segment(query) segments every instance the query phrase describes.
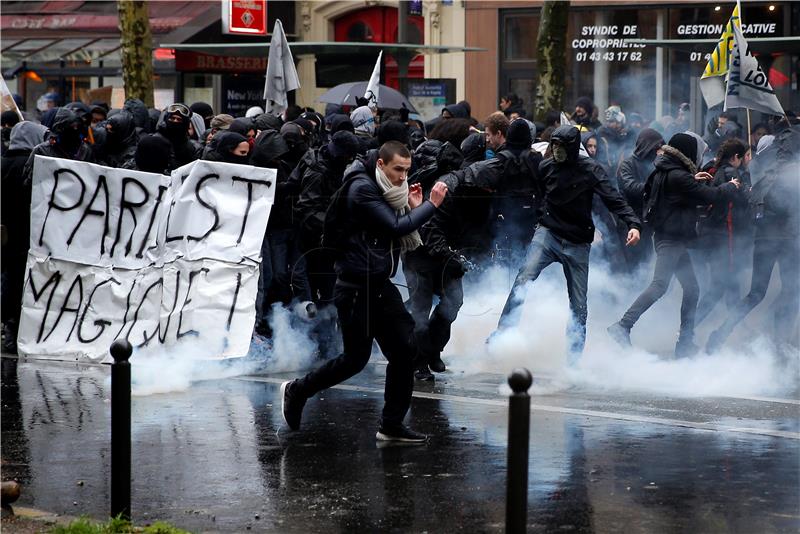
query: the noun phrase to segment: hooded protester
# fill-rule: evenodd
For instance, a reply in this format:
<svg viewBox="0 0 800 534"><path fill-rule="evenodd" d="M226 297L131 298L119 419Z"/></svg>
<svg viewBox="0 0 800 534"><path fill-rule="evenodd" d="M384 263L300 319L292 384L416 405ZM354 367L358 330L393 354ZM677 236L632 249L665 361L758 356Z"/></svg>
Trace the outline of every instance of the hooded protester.
<svg viewBox="0 0 800 534"><path fill-rule="evenodd" d="M414 321L404 306L401 295L390 279L398 268L400 251L412 250L419 246L420 240L417 230L432 217L446 194L446 187L440 184L432 190L430 200L423 200L421 188L409 188L405 177L411 165L411 154L402 143L390 142L371 154L365 161L357 161L348 167L342 188L331 206L325 222L324 235L325 245L336 249L335 268L337 275L334 299L345 345L343 353L300 379L282 384L282 414L289 428L296 431L300 426L304 405L310 397L359 373L369 361L374 340L378 343L389 364L386 369L385 404L376 440L412 443L424 443L428 437L406 427L403 422L410 405L413 389L413 356L417 352L413 340Z"/></svg>
<svg viewBox="0 0 800 534"><path fill-rule="evenodd" d="M90 110L91 116L91 122L90 126L94 128L96 126L100 123L105 121L108 117L108 106L100 103L93 102Z"/></svg>
<svg viewBox="0 0 800 534"><path fill-rule="evenodd" d="M766 173L777 157L777 146L774 142L776 136L768 134L761 137L758 142L757 147L748 166L751 182L753 186L766 176Z"/></svg>
<svg viewBox="0 0 800 534"><path fill-rule="evenodd" d="M361 148L359 153L363 155L369 150L377 148L379 146L374 137L376 128L374 116L372 110L366 106L361 106L352 111L350 115L350 119L354 127L354 131L359 140Z"/></svg>
<svg viewBox="0 0 800 534"><path fill-rule="evenodd" d="M44 126L24 120L11 127L9 146L2 156L0 171L2 178L2 190L0 194L0 222L5 230L6 240L2 246L2 285L0 310L4 332L3 352L16 354L16 342L22 299L30 232L31 182L25 183L23 171L33 149L43 143L48 130Z"/></svg>
<svg viewBox="0 0 800 534"><path fill-rule="evenodd" d="M581 132L581 141L589 157L595 160L597 159L598 145L598 140L596 132L592 131Z"/></svg>
<svg viewBox="0 0 800 534"><path fill-rule="evenodd" d="M25 184L31 184L35 156L39 155L58 158L89 162L95 161L90 147L84 143L84 136L82 132L83 124L77 114L66 108L58 108L50 130L51 134L46 141L36 146L32 151L23 171Z"/></svg>
<svg viewBox="0 0 800 534"><path fill-rule="evenodd" d="M167 175L171 173L169 169L172 150L172 145L165 137L154 134L141 136L135 151L133 160L127 162L123 167L129 169Z"/></svg>
<svg viewBox="0 0 800 534"><path fill-rule="evenodd" d="M710 335L706 348L709 353L718 351L736 327L765 298L776 264L780 269L780 291L770 308L775 312L771 323L773 339L780 348L791 341L800 308L800 241L798 237L800 220L800 125L795 125L776 134L774 143L777 147L777 155L769 170L750 192L750 204L753 209L755 233L752 261L752 276L749 293L731 309L724 323ZM796 348L788 345L788 354L793 358L796 354Z"/></svg>
<svg viewBox="0 0 800 534"><path fill-rule="evenodd" d="M251 147L254 143L257 135L257 129L255 122L252 118L237 118L231 122L228 128L229 131L245 136L248 140L252 140Z"/></svg>
<svg viewBox="0 0 800 534"><path fill-rule="evenodd" d="M20 122L20 118L16 111L5 111L0 114L0 141L2 144L2 151L4 152L8 149L10 138L10 134L13 126Z"/></svg>
<svg viewBox="0 0 800 534"><path fill-rule="evenodd" d="M407 146L409 145L408 132L406 125L399 121L395 120L391 120L381 123L377 130L377 139L380 146L387 142L392 141L397 141Z"/></svg>
<svg viewBox="0 0 800 534"><path fill-rule="evenodd" d="M476 132L469 135L461 144L460 148L464 158L462 165L463 168L471 164L485 159L486 145L486 139L484 133Z"/></svg>
<svg viewBox="0 0 800 534"><path fill-rule="evenodd" d="M355 130L352 122L348 116L343 114L332 114L327 119L327 125L329 128L329 134L332 135L339 131L348 131L355 134Z"/></svg>
<svg viewBox="0 0 800 534"><path fill-rule="evenodd" d="M452 104L444 107L441 113L441 117L444 119L469 119L470 115L467 109L463 104L458 103L456 104Z"/></svg>
<svg viewBox="0 0 800 534"><path fill-rule="evenodd" d="M267 130L274 130L279 131L283 124L283 123L279 117L268 113L264 113L259 115L253 119L254 124L259 132Z"/></svg>
<svg viewBox="0 0 800 534"><path fill-rule="evenodd" d="M160 136L170 142L171 146L170 164L167 169L173 170L200 158L203 152L203 146L189 138L189 127L192 111L183 104L177 103L168 106L162 115L155 135Z"/></svg>
<svg viewBox="0 0 800 534"><path fill-rule="evenodd" d="M206 130L205 123L202 117L193 112L192 116L190 117L189 134L190 139L197 142L202 145L206 144L204 138L203 140L203 135Z"/></svg>
<svg viewBox="0 0 800 534"><path fill-rule="evenodd" d="M422 124L420 123L412 122L408 128L409 146L414 152L420 145L426 141L424 126L419 126L416 124Z"/></svg>
<svg viewBox="0 0 800 534"><path fill-rule="evenodd" d="M145 132L150 133L155 130L150 131L151 125L151 121L149 111L145 104L140 99L130 98L124 101L123 110L131 113L134 119L134 123L139 133Z"/></svg>
<svg viewBox="0 0 800 534"><path fill-rule="evenodd" d="M324 114L326 121L330 120L331 116L335 115L339 115L344 113L341 105L331 103L327 103L325 107Z"/></svg>
<svg viewBox="0 0 800 534"><path fill-rule="evenodd" d="M115 114L105 122L105 138L97 152L98 161L109 167L125 167L134 157L139 139L133 116L125 110Z"/></svg>
<svg viewBox="0 0 800 534"><path fill-rule="evenodd" d="M204 124L202 128L203 131L211 127L211 121L214 116L214 114L212 106L205 102L195 102L188 107L192 112L201 118Z"/></svg>
<svg viewBox="0 0 800 534"><path fill-rule="evenodd" d="M51 128L54 122L56 115L61 108L55 107L57 108L51 108L42 113L40 123L47 128Z"/></svg>
<svg viewBox="0 0 800 534"><path fill-rule="evenodd" d="M599 122L594 116L595 107L592 101L589 97L584 96L577 99L575 107L575 110L570 118L577 126L591 130L595 130L601 126Z"/></svg>
<svg viewBox="0 0 800 534"><path fill-rule="evenodd" d="M580 132L575 126L567 125L556 129L550 139L552 157L544 160L539 166L541 203L539 220L524 264L517 276L500 318L497 331L505 330L519 323L526 285L536 279L550 263L560 263L564 271L569 295L571 315L567 329L568 345L568 362L573 365L581 355L585 343L587 312L586 300L588 281L589 254L595 231L592 216L593 197L598 194L608 210L620 217L629 229L626 245L635 245L639 242L641 222L618 191L611 186L602 167L590 159L580 156Z"/></svg>
<svg viewBox="0 0 800 534"><path fill-rule="evenodd" d="M706 183L713 178L706 172L697 172L707 146L700 137L690 133L680 133L673 136L654 162L655 170L648 179L644 195L644 221L653 228L656 257L654 275L651 283L625 313L621 320L607 328L613 339L625 347L630 346L630 330L645 311L664 295L673 276L677 278L683 289L680 332L675 350L676 357L687 357L698 351L694 341L695 318L699 289L688 247L696 238L696 205L707 205L725 201L737 192L741 184L737 179L718 187L710 186Z"/></svg>
<svg viewBox="0 0 800 534"><path fill-rule="evenodd" d="M625 159L620 166L618 177L619 188L639 218L643 218L643 200L646 181L655 168L654 162L658 152L665 143L662 137L656 130L646 128L638 135L633 155ZM625 249L629 265L634 268L647 262L653 253L652 242L652 229L649 224L644 224L642 230L642 243L637 247Z"/></svg>
<svg viewBox="0 0 800 534"><path fill-rule="evenodd" d="M250 145L247 138L238 133L228 131L224 131L217 134L213 139L210 145L210 150L204 154L202 159L210 161L215 161L245 165L249 164L249 159Z"/></svg>

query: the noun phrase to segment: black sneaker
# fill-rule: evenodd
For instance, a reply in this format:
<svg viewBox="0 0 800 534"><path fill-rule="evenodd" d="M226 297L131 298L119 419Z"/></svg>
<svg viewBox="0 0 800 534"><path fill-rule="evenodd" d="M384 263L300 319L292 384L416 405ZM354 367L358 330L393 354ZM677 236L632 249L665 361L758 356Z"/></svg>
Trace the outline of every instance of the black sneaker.
<svg viewBox="0 0 800 534"><path fill-rule="evenodd" d="M428 365L431 371L438 373L442 373L446 371L446 367L440 356L437 355L429 361Z"/></svg>
<svg viewBox="0 0 800 534"><path fill-rule="evenodd" d="M295 385L293 381L286 381L281 384L281 394L282 404L281 406L283 419L289 428L293 430L299 430L302 414L306 399L301 397L292 391Z"/></svg>
<svg viewBox="0 0 800 534"><path fill-rule="evenodd" d="M630 338L630 329L624 327L621 323L617 322L608 327L607 331L611 338L616 342L623 348L629 348L632 346Z"/></svg>
<svg viewBox="0 0 800 534"><path fill-rule="evenodd" d="M426 443L428 440L428 436L424 434L416 432L401 424L397 425L382 425L376 435L376 439L379 441L390 441L408 443Z"/></svg>
<svg viewBox="0 0 800 534"><path fill-rule="evenodd" d="M422 381L435 381L435 377L428 368L427 366L422 368L417 369L414 373L415 379Z"/></svg>

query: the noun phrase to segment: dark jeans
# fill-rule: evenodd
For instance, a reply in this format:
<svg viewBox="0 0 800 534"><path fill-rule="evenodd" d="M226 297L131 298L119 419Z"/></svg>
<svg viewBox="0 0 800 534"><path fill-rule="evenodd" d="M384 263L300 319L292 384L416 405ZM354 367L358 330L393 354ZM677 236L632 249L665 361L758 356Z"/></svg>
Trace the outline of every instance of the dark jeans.
<svg viewBox="0 0 800 534"><path fill-rule="evenodd" d="M267 302L271 303L280 301L287 304L296 298L302 301L311 301L311 294L308 283L305 261L299 251L295 230L284 229L268 231L267 238L269 246L272 271L272 279L267 292Z"/></svg>
<svg viewBox="0 0 800 534"><path fill-rule="evenodd" d="M795 240L775 240L756 240L754 246L752 279L749 293L731 311L726 321L714 334L720 342L727 338L738 323L746 317L765 297L775 264L780 266L781 291L773 304L775 333L777 341L785 341L789 339L796 320L800 306L800 244Z"/></svg>
<svg viewBox="0 0 800 534"><path fill-rule="evenodd" d="M525 297L523 291L527 283L536 280L543 270L552 263L561 263L566 278L571 314L567 328L568 354L572 357L578 357L582 352L585 344L587 313L587 297L590 244L576 244L557 236L544 226L539 226L536 230L528 251L525 263L518 273L509 296L506 302L499 321L498 329L504 329L515 326L519 323L521 312L518 308L524 303Z"/></svg>
<svg viewBox="0 0 800 534"><path fill-rule="evenodd" d="M408 308L415 323L414 332L419 352L417 356L417 366L422 367L438 357L451 338L451 327L463 303L463 289L461 277L456 278L443 273L441 268L424 271L418 271L404 263L404 270L409 290ZM431 313L434 295L439 296L439 302Z"/></svg>
<svg viewBox="0 0 800 534"><path fill-rule="evenodd" d="M690 257L685 242L655 238L656 260L655 269L651 284L641 294L626 312L620 322L622 326L628 329L632 328L644 312L665 294L673 275L677 278L683 290L681 310L681 339L691 340L693 336L695 323L695 316L699 292L698 284Z"/></svg>
<svg viewBox="0 0 800 534"><path fill-rule="evenodd" d="M701 323L714 309L719 302L724 299L729 310L738 303L741 298L741 289L739 281L739 276L743 262L737 254L741 249L740 245L731 249L727 235L710 236L706 248L697 255L708 270L708 280L698 304L695 320L697 324Z"/></svg>
<svg viewBox="0 0 800 534"><path fill-rule="evenodd" d="M372 350L373 340L376 340L388 362L386 371L385 398L382 420L385 425L401 424L409 408L413 389L413 358L416 351L413 334L414 322L404 305L400 293L390 281L367 286L346 283L340 280L336 283L334 299L342 331L344 346L343 353L297 381L299 395L310 397L318 392L336 385L359 373L368 363Z"/></svg>

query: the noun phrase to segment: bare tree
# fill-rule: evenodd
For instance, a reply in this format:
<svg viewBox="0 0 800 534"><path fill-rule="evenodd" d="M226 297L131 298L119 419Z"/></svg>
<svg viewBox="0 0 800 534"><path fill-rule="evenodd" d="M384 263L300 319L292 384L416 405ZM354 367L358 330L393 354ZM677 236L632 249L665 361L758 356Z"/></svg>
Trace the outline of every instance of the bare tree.
<svg viewBox="0 0 800 534"><path fill-rule="evenodd" d="M121 35L121 51L124 85L126 98L137 98L141 100L149 107L153 107L154 99L152 41L147 4L145 0L118 0L119 27Z"/></svg>
<svg viewBox="0 0 800 534"><path fill-rule="evenodd" d="M537 54L538 80L534 113L537 120L543 120L546 113L551 110L561 110L565 88L566 64L566 49L568 18L570 2L559 0L545 0L542 5L537 43Z"/></svg>

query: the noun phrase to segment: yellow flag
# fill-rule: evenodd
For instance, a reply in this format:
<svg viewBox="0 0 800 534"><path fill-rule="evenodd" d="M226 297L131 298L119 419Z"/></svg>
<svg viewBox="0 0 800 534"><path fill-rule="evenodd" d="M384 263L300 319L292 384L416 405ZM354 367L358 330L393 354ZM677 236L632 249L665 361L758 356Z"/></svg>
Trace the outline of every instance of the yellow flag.
<svg viewBox="0 0 800 534"><path fill-rule="evenodd" d="M738 1L726 26L724 31L721 35L715 48L711 55L703 73L702 78L722 76L727 75L729 64L730 53L734 46L734 39L733 24L741 28L739 9Z"/></svg>

